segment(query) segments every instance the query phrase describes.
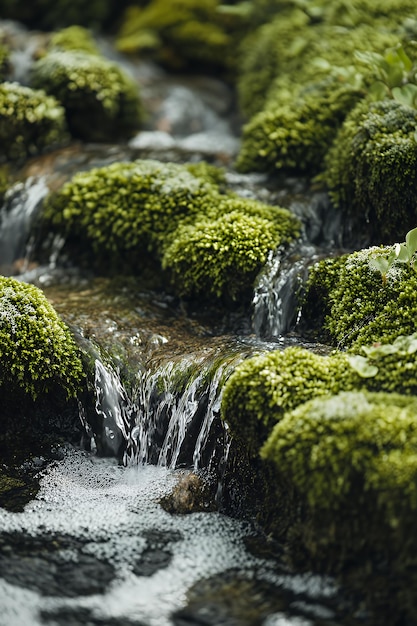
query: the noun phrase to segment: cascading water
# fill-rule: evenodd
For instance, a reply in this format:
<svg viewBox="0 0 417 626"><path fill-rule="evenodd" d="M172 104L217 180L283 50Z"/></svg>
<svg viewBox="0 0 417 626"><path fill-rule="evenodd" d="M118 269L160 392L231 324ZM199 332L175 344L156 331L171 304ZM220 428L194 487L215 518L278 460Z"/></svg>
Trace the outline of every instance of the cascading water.
<svg viewBox="0 0 417 626"><path fill-rule="evenodd" d="M210 466L213 460L224 453L224 443L227 433L220 419L220 408L223 385L228 376L242 357L238 354L225 354L220 358L211 357L203 359L191 356L177 361L171 361L160 367L154 372L145 371L140 375L135 400L137 411L127 439L127 444L124 459L124 464L147 463L173 468L183 465L197 469Z"/></svg>
<svg viewBox="0 0 417 626"><path fill-rule="evenodd" d="M313 246L301 243L294 247L285 254L281 249L270 253L268 260L257 279L253 301L253 327L257 337L278 337L287 333L292 329L297 321L300 309L300 296L308 267L313 261L318 250Z"/></svg>
<svg viewBox="0 0 417 626"><path fill-rule="evenodd" d="M26 246L33 220L43 200L49 191L43 178L36 178L30 177L23 183L18 183L12 187L6 192L4 202L0 212L0 264L6 272L8 266L11 266L17 259L26 258Z"/></svg>

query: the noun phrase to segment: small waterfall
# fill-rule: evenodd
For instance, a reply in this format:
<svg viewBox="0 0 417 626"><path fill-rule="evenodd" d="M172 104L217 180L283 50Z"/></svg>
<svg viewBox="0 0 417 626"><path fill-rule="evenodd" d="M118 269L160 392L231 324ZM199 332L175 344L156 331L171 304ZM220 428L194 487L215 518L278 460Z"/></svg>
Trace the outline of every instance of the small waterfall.
<svg viewBox="0 0 417 626"><path fill-rule="evenodd" d="M285 256L280 249L270 253L267 263L259 275L257 279L253 301L253 325L254 331L258 337L278 337L290 331L294 326L299 316L300 306L299 298L307 268L312 262L317 251L313 245L299 244L291 249Z"/></svg>
<svg viewBox="0 0 417 626"><path fill-rule="evenodd" d="M32 223L37 211L42 201L49 191L45 183L44 179L40 178L29 177L24 183L17 183L6 192L3 205L0 210L0 266L11 266L17 259L26 258L26 247Z"/></svg>
<svg viewBox="0 0 417 626"><path fill-rule="evenodd" d="M136 408L128 396L117 373L109 366L96 359L95 364L95 378L94 382L95 398L95 409L96 415L88 420L83 409L80 410L80 418L86 432L87 437L93 437L98 453L103 456L121 457L130 433L130 428Z"/></svg>
<svg viewBox="0 0 417 626"><path fill-rule="evenodd" d="M172 361L159 368L154 372L145 372L141 377L136 402L138 409L133 427L130 434L124 460L126 464L139 463L149 463L174 468L183 465L197 469L210 466L216 456L224 453L224 440L227 439L223 423L220 419L220 407L223 384L241 357L240 355L223 355L218 359L200 359L190 357L177 362Z"/></svg>

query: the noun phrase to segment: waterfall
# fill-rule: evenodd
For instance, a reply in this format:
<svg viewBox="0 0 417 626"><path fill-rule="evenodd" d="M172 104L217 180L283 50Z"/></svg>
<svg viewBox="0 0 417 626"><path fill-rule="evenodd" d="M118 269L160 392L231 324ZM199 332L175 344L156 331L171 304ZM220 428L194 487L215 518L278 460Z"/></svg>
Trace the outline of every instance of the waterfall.
<svg viewBox="0 0 417 626"><path fill-rule="evenodd" d="M136 403L138 410L129 438L124 460L126 464L137 463L150 463L171 468L182 466L192 466L195 470L210 466L218 455L222 455L227 434L220 418L220 409L223 384L242 356L234 353L222 355L218 358L199 358L194 355L177 361L171 361L153 371L147 371L141 375L137 392Z"/></svg>
<svg viewBox="0 0 417 626"><path fill-rule="evenodd" d="M30 177L23 183L18 183L6 191L3 205L0 210L0 266L11 266L16 260L26 257L26 247L32 223L37 211L42 201L49 191L43 178L39 178Z"/></svg>
<svg viewBox="0 0 417 626"><path fill-rule="evenodd" d="M88 415L84 408L80 406L80 418L86 434L88 448L93 444L101 456L115 456L125 465L151 464L171 468L182 466L192 467L196 470L209 467L222 459L229 439L228 433L220 417L221 400L224 383L242 357L238 352L206 357L190 356L177 361L172 360L151 370L139 372L137 384L130 397L123 385L117 372L97 359L95 363L95 415Z"/></svg>
<svg viewBox="0 0 417 626"><path fill-rule="evenodd" d="M291 248L289 252L285 254L279 249L270 253L267 262L257 278L253 302L253 326L255 334L259 337L278 337L287 333L293 328L298 319L300 308L300 295L307 269L314 259L317 250L314 246L305 244L298 244Z"/></svg>

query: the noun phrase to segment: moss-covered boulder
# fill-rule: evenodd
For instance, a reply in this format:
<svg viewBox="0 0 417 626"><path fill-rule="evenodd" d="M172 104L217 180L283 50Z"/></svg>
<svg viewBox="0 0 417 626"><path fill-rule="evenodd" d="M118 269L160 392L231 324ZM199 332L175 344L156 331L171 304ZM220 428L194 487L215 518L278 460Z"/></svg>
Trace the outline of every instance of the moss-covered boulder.
<svg viewBox="0 0 417 626"><path fill-rule="evenodd" d="M164 249L162 264L169 272L180 295L221 298L225 301L246 299L252 295L255 278L266 262L270 251L287 244L300 234L299 221L286 210L276 207L269 207L260 203L236 198L222 200L208 214L204 214L192 224L180 225L173 235L173 241Z"/></svg>
<svg viewBox="0 0 417 626"><path fill-rule="evenodd" d="M273 461L280 470L314 509L330 510L343 509L360 511L367 498L372 497L377 508L381 521L393 527L400 523L401 517L413 514L417 507L417 422L416 417L417 399L396 394L357 392L345 392L332 397L314 399L287 413L275 427L262 449L262 457Z"/></svg>
<svg viewBox="0 0 417 626"><path fill-rule="evenodd" d="M388 343L400 335L408 335L417 331L417 274L409 263L394 261L387 269L386 273L381 272L375 265L375 260L388 257L391 251L390 247L371 247L337 259L329 259L319 262L311 268L308 280L303 315L304 322L310 327L324 333L326 339L341 348L350 348L354 350L363 345L379 342Z"/></svg>
<svg viewBox="0 0 417 626"><path fill-rule="evenodd" d="M107 141L120 139L132 135L141 125L143 115L138 86L118 65L95 54L79 51L53 50L34 64L32 71L32 85L37 88L41 88L58 99L65 109L69 130L74 137L90 141Z"/></svg>
<svg viewBox="0 0 417 626"><path fill-rule="evenodd" d="M44 227L56 229L67 237L68 245L75 244L79 253L86 255L89 263L110 270L121 268L130 273L137 272L152 259L154 263L166 270L178 294L208 299L239 300L251 294L255 276L265 262L269 251L287 244L300 234L300 223L289 211L238 197L223 190L221 170L202 164L180 165L149 160L139 160L134 162L120 163L78 174L45 204L43 216Z"/></svg>
<svg viewBox="0 0 417 626"><path fill-rule="evenodd" d="M391 242L416 225L417 219L417 110L390 99L373 103L366 101L359 103L347 118L326 158L326 167L323 177L335 206L341 208L347 216L351 216L359 227L368 231L374 242Z"/></svg>
<svg viewBox="0 0 417 626"><path fill-rule="evenodd" d="M47 95L43 90L35 90L17 83L3 82L0 86L0 160L18 161L52 148L68 141L69 136L67 130L64 109L54 97Z"/></svg>
<svg viewBox="0 0 417 626"><path fill-rule="evenodd" d="M219 0L172 0L168 3L164 0L152 0L142 7L133 4L126 10L116 42L119 50L131 54L150 55L163 64L175 69L187 66L202 66L223 67L231 64L235 57L233 33L240 28L239 13L231 14L222 12Z"/></svg>
<svg viewBox="0 0 417 626"><path fill-rule="evenodd" d="M237 168L242 171L273 171L281 170L312 175L322 170L324 166L324 158L346 115L363 96L362 92L349 84L344 84L336 77L320 83L312 84L294 93L292 98L287 96L285 104L267 108L254 116L244 129L242 146L237 162Z"/></svg>
<svg viewBox="0 0 417 626"><path fill-rule="evenodd" d="M75 50L84 52L95 55L100 55L100 52L96 44L91 31L81 26L73 25L55 32L51 37L48 44L48 51L56 50L71 51Z"/></svg>
<svg viewBox="0 0 417 626"><path fill-rule="evenodd" d="M363 346L348 352L333 352L328 355L320 355L300 347L291 347L284 350L277 350L251 357L238 365L228 380L223 391L221 411L222 417L229 425L233 436L253 457L257 457L261 446L265 441L273 428L287 412L314 398L355 390L394 393L417 397L417 332L410 335L397 337L392 343L374 344Z"/></svg>
<svg viewBox="0 0 417 626"><path fill-rule="evenodd" d="M68 397L73 397L79 389L83 376L83 369L78 350L70 332L41 291L37 288L12 278L0 278L0 356L1 360L0 385L2 392L19 392L35 399L40 396L51 392L59 386Z"/></svg>
<svg viewBox="0 0 417 626"><path fill-rule="evenodd" d="M393 603L405 613L416 613L410 576L416 561L416 547L415 517L417 506L417 441L416 398L384 393L351 392L312 400L286 414L276 426L262 450L262 457L275 466L277 485L286 483L289 494L298 493L298 520L293 529L293 539L298 545L299 553L303 547L305 562L323 563L328 570L341 570L346 575L353 565L356 569L356 584L361 585L358 571L369 578L370 563L373 572L385 577L384 587L391 590ZM385 603L368 579L368 592L378 604ZM280 498L286 494L280 489Z"/></svg>
<svg viewBox="0 0 417 626"><path fill-rule="evenodd" d="M299 347L273 351L250 358L239 364L227 382L223 391L221 411L222 417L229 425L233 435L254 457L258 456L261 445L265 441L273 427L283 416L286 412L315 397L339 392L341 388L347 388L354 383L349 378L356 379L355 374L344 355L330 356L321 356Z"/></svg>
<svg viewBox="0 0 417 626"><path fill-rule="evenodd" d="M80 243L80 247L87 246L101 260L105 258L115 264L127 260L132 269L151 254L158 255L166 238L176 229L180 221L193 221L198 214L214 205L218 188L208 177L195 175L190 170L196 166L185 166L151 160L139 160L132 162L121 162L77 174L60 191L49 198L44 208L43 219L49 224Z"/></svg>

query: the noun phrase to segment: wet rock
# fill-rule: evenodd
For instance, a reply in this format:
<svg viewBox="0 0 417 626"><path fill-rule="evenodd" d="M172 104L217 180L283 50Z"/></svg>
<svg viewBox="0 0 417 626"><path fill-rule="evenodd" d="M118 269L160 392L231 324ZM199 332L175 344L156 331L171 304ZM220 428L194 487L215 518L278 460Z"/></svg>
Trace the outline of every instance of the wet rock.
<svg viewBox="0 0 417 626"><path fill-rule="evenodd" d="M134 564L133 573L138 576L151 576L159 570L168 566L172 558L172 553L167 547L169 543L181 540L181 535L176 532L165 532L154 530L144 532L144 537L146 538L148 545Z"/></svg>
<svg viewBox="0 0 417 626"><path fill-rule="evenodd" d="M180 514L184 514L201 511L212 511L216 509L213 499L213 495L210 487L206 481L195 473L185 473L180 478L170 494L161 499L160 503L165 510L170 513Z"/></svg>
<svg viewBox="0 0 417 626"><path fill-rule="evenodd" d="M38 592L42 595L64 597L75 597L81 595L90 595L103 592L112 581L115 574L113 566L83 552L84 542L76 538L49 534L44 536L32 537L26 534L16 533L3 533L0 537L0 570L4 579L11 584Z"/></svg>
<svg viewBox="0 0 417 626"><path fill-rule="evenodd" d="M52 611L46 610L41 612L41 616L45 624L50 624L56 626L85 626L145 626L142 622L134 621L124 618L95 616L93 611L89 609L80 607L63 607Z"/></svg>

